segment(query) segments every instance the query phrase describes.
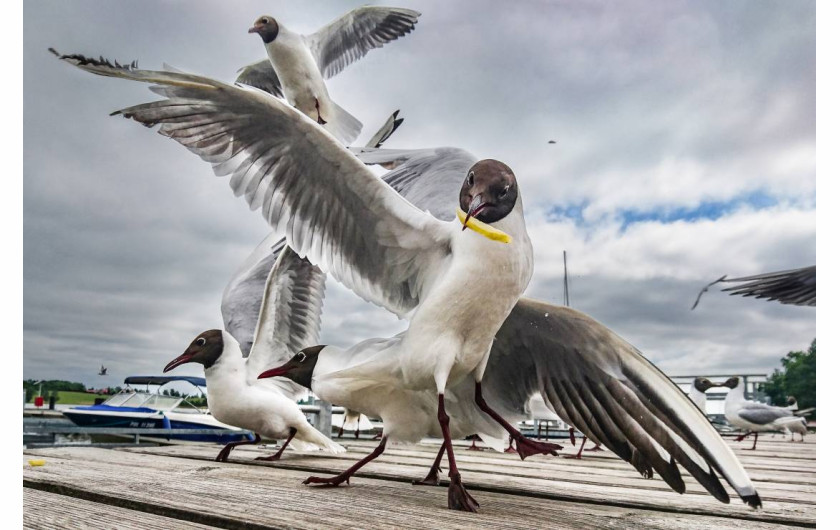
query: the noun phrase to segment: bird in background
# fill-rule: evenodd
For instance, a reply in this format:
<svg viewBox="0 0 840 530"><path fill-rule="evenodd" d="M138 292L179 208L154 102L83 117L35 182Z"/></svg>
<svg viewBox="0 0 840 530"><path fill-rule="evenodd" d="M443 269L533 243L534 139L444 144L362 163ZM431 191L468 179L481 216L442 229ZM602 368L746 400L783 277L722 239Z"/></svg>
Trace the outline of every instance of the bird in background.
<svg viewBox="0 0 840 530"><path fill-rule="evenodd" d="M701 296L712 286L719 283L732 283L739 284L721 290L732 295L740 295L746 297L753 297L775 301L785 304L816 307L816 265L807 267L736 278L729 278L725 275L708 284L701 289L691 310L695 309L699 303Z"/></svg>
<svg viewBox="0 0 840 530"><path fill-rule="evenodd" d="M274 17L265 15L258 18L247 32L257 34L263 41L268 58L243 68L236 81L262 89L275 96L283 96L290 104L325 128L342 143L350 145L362 129L362 123L331 99L325 81L372 50L409 33L414 28L421 13L409 9L373 6L365 6L351 10L311 35L301 35L287 28Z"/></svg>
<svg viewBox="0 0 840 530"><path fill-rule="evenodd" d="M806 420L787 408L777 407L745 399L746 386L743 377L732 377L720 385L730 388L725 401L724 410L726 419L731 425L746 431L735 440L740 441L754 434L754 443L751 449L755 451L759 432L770 432L794 429L801 430L799 425L806 426Z"/></svg>
<svg viewBox="0 0 840 530"><path fill-rule="evenodd" d="M104 376L107 375L107 371L108 369L103 365L102 364L98 372L99 377L100 376Z"/></svg>

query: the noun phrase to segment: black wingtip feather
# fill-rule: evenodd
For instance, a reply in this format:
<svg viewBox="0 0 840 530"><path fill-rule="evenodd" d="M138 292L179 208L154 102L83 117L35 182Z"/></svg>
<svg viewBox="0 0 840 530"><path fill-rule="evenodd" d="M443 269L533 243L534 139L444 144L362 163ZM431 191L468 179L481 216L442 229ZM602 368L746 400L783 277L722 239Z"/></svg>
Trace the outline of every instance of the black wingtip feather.
<svg viewBox="0 0 840 530"><path fill-rule="evenodd" d="M758 494L746 496L742 496L742 500L753 509L757 509L762 507L762 502Z"/></svg>

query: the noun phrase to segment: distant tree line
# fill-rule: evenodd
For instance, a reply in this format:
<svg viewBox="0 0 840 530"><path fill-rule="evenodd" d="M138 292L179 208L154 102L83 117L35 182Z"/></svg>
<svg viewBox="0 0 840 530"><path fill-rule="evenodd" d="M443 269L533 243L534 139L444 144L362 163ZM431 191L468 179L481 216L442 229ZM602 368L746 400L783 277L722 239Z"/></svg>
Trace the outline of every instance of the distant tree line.
<svg viewBox="0 0 840 530"><path fill-rule="evenodd" d="M765 384L763 390L770 398L773 404L779 406L787 406L788 395L796 398L800 409L816 407L816 339L814 339L807 351L790 351L781 361L782 365L781 369L776 368ZM816 411L808 418L816 419Z"/></svg>
<svg viewBox="0 0 840 530"><path fill-rule="evenodd" d="M23 387L26 393L26 398L27 402L32 400L37 394L40 388L42 395L47 398L53 396L58 400L58 391L85 392L93 392L97 390L90 388L86 388L83 383L74 382L63 380L45 380L39 383L33 379L28 379L23 381ZM109 387L103 390L105 394L114 394L120 391L120 387Z"/></svg>

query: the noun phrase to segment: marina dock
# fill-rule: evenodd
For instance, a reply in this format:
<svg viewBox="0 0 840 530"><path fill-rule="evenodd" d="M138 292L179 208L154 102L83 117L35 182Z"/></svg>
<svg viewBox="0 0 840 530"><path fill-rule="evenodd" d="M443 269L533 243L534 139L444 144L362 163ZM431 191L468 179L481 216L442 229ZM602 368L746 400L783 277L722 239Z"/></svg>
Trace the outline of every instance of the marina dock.
<svg viewBox="0 0 840 530"><path fill-rule="evenodd" d="M273 449L246 446L235 449L228 464L213 461L220 447L212 445L177 445L154 447L63 447L23 450L24 528L431 528L715 528L816 527L816 435L810 434L804 443L786 441L783 436L761 435L756 452L749 450L751 441L738 443L727 439L751 476L763 501L763 509L751 510L727 487L733 500L727 505L714 500L689 476L685 476L687 491L682 495L672 492L660 478L644 479L632 467L609 452L585 453L582 460L537 455L522 462L516 454L466 450L468 441L457 447L458 464L465 484L481 506L478 514L448 511L446 487L413 486L411 480L424 478L439 446L432 440L412 445L392 444L380 458L365 466L349 485L333 488L305 486L300 483L311 474L326 475L342 471L374 448L377 442L341 439L348 451L340 456L289 451L278 462L257 462L253 457L270 454ZM566 441L561 455L575 454L576 450ZM32 458L46 461L43 466L30 466ZM447 485L445 466L441 474L442 484Z"/></svg>

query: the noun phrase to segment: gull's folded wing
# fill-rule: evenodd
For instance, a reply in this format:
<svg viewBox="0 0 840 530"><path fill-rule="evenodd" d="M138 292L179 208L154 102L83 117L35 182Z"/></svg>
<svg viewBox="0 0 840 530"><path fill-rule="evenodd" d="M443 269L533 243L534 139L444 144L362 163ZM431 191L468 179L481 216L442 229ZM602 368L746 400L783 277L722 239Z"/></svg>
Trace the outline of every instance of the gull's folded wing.
<svg viewBox="0 0 840 530"><path fill-rule="evenodd" d="M758 425L767 425L772 423L777 420L788 417L792 418L796 416L792 412L781 408L765 405L758 403L749 403L744 407L739 409L737 413L739 417L751 423Z"/></svg>
<svg viewBox="0 0 840 530"><path fill-rule="evenodd" d="M160 125L159 133L177 141L212 165L217 175L231 175L230 185L237 196L243 195L253 210L259 208L273 229L286 234L288 246L332 275L363 298L384 307L401 316L415 308L427 281L438 274L434 264L445 263L453 228L416 208L383 182L324 129L281 100L251 87L229 85L209 78L176 72L147 71L74 55L60 58L91 73L156 84L151 90L167 98L115 112L149 126Z"/></svg>
<svg viewBox="0 0 840 530"><path fill-rule="evenodd" d="M337 74L350 64L361 58L370 51L411 32L417 22L420 13L411 9L371 6L363 6L350 11L322 28L315 33L304 37L325 79L329 78Z"/></svg>
<svg viewBox="0 0 840 530"><path fill-rule="evenodd" d="M686 491L678 464L695 477L705 489L722 502L728 502L730 498L715 473L722 474L743 500L752 506L760 506L760 499L741 464L705 416L672 381L641 355L638 350L595 320L575 310L523 298L518 303L497 334L483 381L484 392L489 405L514 413L523 413L525 404L534 393L540 393L556 414L588 436L600 442L646 476L652 476L654 469L677 493Z"/></svg>

